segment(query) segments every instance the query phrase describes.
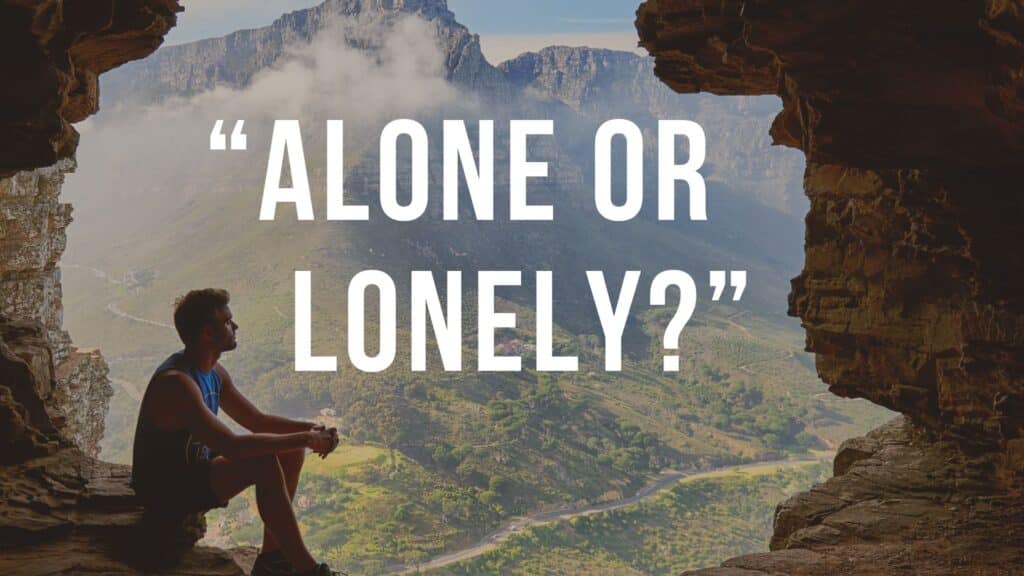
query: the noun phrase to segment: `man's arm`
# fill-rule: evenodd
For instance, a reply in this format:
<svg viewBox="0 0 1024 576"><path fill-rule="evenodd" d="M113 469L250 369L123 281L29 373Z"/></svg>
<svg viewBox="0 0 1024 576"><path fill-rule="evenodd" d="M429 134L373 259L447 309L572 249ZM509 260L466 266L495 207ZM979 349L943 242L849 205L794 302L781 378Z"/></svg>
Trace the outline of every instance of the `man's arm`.
<svg viewBox="0 0 1024 576"><path fill-rule="evenodd" d="M294 420L262 412L237 389L227 371L218 364L214 367L220 377L222 385L220 403L225 412L240 425L254 433L267 433L284 434L311 430L316 427L316 423Z"/></svg>
<svg viewBox="0 0 1024 576"><path fill-rule="evenodd" d="M213 414L205 405L199 388L187 375L176 371L168 371L155 382L157 394L150 406L150 410L159 412L151 415L158 424L184 427L199 441L229 459L243 459L309 447L317 451L324 450L332 442L329 433L311 430L284 434L236 434Z"/></svg>

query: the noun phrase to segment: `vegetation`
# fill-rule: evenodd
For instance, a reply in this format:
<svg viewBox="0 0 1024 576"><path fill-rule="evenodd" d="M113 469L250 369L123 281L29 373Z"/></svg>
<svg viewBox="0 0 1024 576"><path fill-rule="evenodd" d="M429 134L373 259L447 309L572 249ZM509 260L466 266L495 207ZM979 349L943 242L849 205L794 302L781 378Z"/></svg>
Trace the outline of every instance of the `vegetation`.
<svg viewBox="0 0 1024 576"><path fill-rule="evenodd" d="M426 572L430 574L470 575L487 574L527 575L580 574L634 574L665 575L718 564L723 558L767 549L775 505L788 495L829 476L828 466L820 463L794 467L771 467L682 481L662 493L639 504L607 512L530 528L476 558Z"/></svg>
<svg viewBox="0 0 1024 576"><path fill-rule="evenodd" d="M840 440L875 426L886 413L863 402L825 397L794 323L752 306L750 310L706 303L688 323L681 339L679 373L663 373L661 335L673 309L635 306L626 331L622 372L604 372L602 341L590 300L572 296L586 293L584 269L596 265L608 271L635 268L647 272L671 265L699 271L717 260L757 271L761 255L726 253L722 239L696 239L681 228L638 221L607 231L576 206L566 206L558 226L493 226L483 233L476 224L425 221L404 226L292 222L254 223L254 215L236 207L251 205L252 175L237 175L235 183L198 181L179 189L151 190L155 202L184 201L188 206L161 206L144 212L175 223L126 219L126 229L94 230L92 242L73 242L66 261L97 267L110 277L77 266L64 269L66 324L78 344L103 348L117 382L101 457L128 463L138 402L129 391L143 389L153 368L180 345L173 330L136 319L169 323L171 302L186 287L205 285L230 287L234 316L241 325L239 349L221 359L241 389L263 409L308 419L330 409L353 450L374 447L379 453L329 469L312 466L302 478L302 521L317 549L355 572L376 573L385 565L420 561L472 543L513 516L556 505L613 501L632 494L664 468L692 470L806 453L810 448L834 448ZM292 362L293 268L313 270L313 351L344 357L346 316L343 287L357 270L387 269L399 283L413 269L556 269L555 353L579 355L582 370L570 374L536 373L530 346L520 346L525 370L519 373L442 372L437 355L428 355L428 372L410 372L406 332L401 331L395 368L378 374L361 373L343 363L338 374L296 374ZM220 543L253 542L260 537L253 507L239 499L213 523L210 539ZM498 309L517 312L519 328L499 331L498 343L533 342L529 286L503 293ZM464 367L475 366L475 287L464 285ZM143 287L118 281L129 269L150 267L159 262Z"/></svg>

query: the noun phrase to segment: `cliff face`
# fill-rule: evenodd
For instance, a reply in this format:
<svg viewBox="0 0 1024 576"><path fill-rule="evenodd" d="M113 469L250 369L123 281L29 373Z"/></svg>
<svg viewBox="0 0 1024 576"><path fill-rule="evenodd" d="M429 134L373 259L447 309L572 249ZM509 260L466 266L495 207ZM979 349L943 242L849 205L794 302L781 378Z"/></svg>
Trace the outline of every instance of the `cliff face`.
<svg viewBox="0 0 1024 576"><path fill-rule="evenodd" d="M654 75L654 60L634 53L581 47L552 46L536 52L524 53L497 66L516 89L561 102L596 121L617 117L646 121L653 127L659 119L682 117L678 96ZM778 108L773 98L743 98L730 99L694 98L684 117L698 121L708 133L708 161L704 170L706 177L713 181L723 181L746 194L754 194L759 202L791 215L800 216L806 211L806 199L795 190L802 170L802 163L797 155L767 154L763 152L766 141L762 120L773 116Z"/></svg>
<svg viewBox="0 0 1024 576"><path fill-rule="evenodd" d="M57 200L65 173L73 168L73 161L63 160L51 167L19 173L10 178L0 179L0 316L27 322L39 327L41 340L48 350L54 369L39 362L40 399L47 407L49 420L89 457L98 456L104 418L112 391L107 376L108 369L102 357L95 351L82 351L73 347L68 333L63 330L60 273L57 264L66 244L65 229L71 221L71 207ZM16 452L10 452L4 460L21 460Z"/></svg>
<svg viewBox="0 0 1024 576"><path fill-rule="evenodd" d="M638 9L637 27L643 43L656 58L656 74L675 90L739 94L779 94L785 106L771 128L775 142L803 150L808 160L803 186L812 204L807 219L805 268L791 288L790 313L801 318L821 376L840 396L865 398L903 413L912 424L881 434L901 450L880 450L878 440L848 444L837 459L837 478L780 508L772 548L785 551L727 562L735 568L805 574L835 573L838 564L861 566L857 573L892 573L913 568L918 573L1013 573L1020 561L1005 563L1020 540L1021 503L1018 493L1024 468L1024 317L1024 266L1015 245L1024 211L1013 170L1024 150L1024 11L1020 2L860 3L649 0ZM912 514L891 502L919 502ZM878 544L871 554L862 545L869 540Z"/></svg>
<svg viewBox="0 0 1024 576"><path fill-rule="evenodd" d="M353 21L370 30L380 30L379 25L390 26L401 16L414 16L435 23L447 58L448 80L457 86L501 92L508 91L501 74L487 63L480 49L479 38L456 21L445 0L398 0L391 2L367 2L363 0L328 0L314 7L286 14L269 26L252 30L242 30L229 35L166 48L146 60L123 67L104 78L104 87L111 97L107 102L116 103L130 96L133 104L157 100L172 94L186 96L209 90L216 86L242 87L247 85L255 74L272 66L288 56L290 45L309 43L319 32L344 20ZM347 39L355 48L372 48L380 36L360 35L358 29Z"/></svg>
<svg viewBox="0 0 1024 576"><path fill-rule="evenodd" d="M72 170L77 134L70 126L98 109L97 75L126 61L150 54L176 20L177 0L119 0L97 3L32 0L0 0L0 49L9 56L0 61L0 74L7 85L0 97L0 574L136 574L184 546L191 546L202 534L202 520L193 517L158 523L145 519L128 485L129 468L95 461L111 390L105 363L97 351L76 349L63 329L59 259L65 247L65 229L71 221L71 207L57 200L65 172ZM176 568L162 573L242 574L235 561L222 551L194 550Z"/></svg>

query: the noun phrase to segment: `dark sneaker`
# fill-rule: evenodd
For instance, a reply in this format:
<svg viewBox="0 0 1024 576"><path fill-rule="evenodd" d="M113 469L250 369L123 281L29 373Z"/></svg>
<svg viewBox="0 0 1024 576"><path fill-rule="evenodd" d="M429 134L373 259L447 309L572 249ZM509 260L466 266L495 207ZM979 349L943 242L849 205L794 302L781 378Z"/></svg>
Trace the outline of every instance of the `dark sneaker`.
<svg viewBox="0 0 1024 576"><path fill-rule="evenodd" d="M289 561L288 561L280 550L271 552L259 554L254 563L251 576L295 576L296 572Z"/></svg>

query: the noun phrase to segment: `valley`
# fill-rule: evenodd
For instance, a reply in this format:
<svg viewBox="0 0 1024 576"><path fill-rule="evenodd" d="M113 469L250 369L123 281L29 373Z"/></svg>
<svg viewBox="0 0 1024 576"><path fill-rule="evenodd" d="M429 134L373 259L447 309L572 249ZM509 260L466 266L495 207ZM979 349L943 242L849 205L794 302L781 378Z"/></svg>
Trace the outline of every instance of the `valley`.
<svg viewBox="0 0 1024 576"><path fill-rule="evenodd" d="M332 418L345 438L344 450L324 461L308 458L296 503L301 523L314 551L352 574L374 574L457 555L524 517L540 518L567 507L598 512L517 532L496 549L440 567L441 573L556 572L574 567L596 573L665 573L682 565L657 561L658 550L686 551L685 566L706 565L767 542L772 504L822 476L801 466L750 476L677 483L640 502L629 499L674 471L681 475L808 458L888 419L890 413L864 402L825 396L798 325L783 315L790 279L801 267L800 156L771 148L765 134L779 103L772 99L676 95L656 81L651 61L635 54L556 46L494 66L483 58L476 39L439 0L388 7L332 0L257 30L160 50L150 59L104 75L104 102L117 118L95 117L64 196L77 206L63 271L65 324L78 345L102 348L116 382L100 458L127 463L140 392L154 367L181 346L169 324L173 299L191 288L216 285L230 290L240 348L221 359L240 389L262 408L294 417ZM281 202L274 220L260 220L263 158L182 153L207 140L211 123L229 106L252 126L250 150L270 135L256 129L294 105L305 122L346 117L345 201L368 208L369 221L301 221L297 207ZM593 135L604 119L627 117L647 136L656 135L659 118L693 118L707 131L707 221L659 221L655 186L644 189L643 209L629 221L609 222L595 210ZM427 153L428 204L421 218L402 223L383 216L377 137L387 118L412 116L440 143L445 119L495 119L494 221L478 221L467 181L458 180L458 219L444 213L444 158L435 151ZM411 295L411 271L463 271L458 352L464 371L446 371L440 339L424 329L422 372L413 367ZM698 304L679 341L677 372L664 372L662 335L676 307L646 305L652 277L666 269L686 270L700 280L711 270L746 270L751 281L741 302L711 302L711 287L697 281ZM551 138L531 142L529 157L550 166L550 178L530 179L530 201L553 207L555 221L511 221L508 118L551 118L558 128ZM379 270L394 280L394 317L382 313L370 290L363 324L365 356L380 354L379 332L394 323L394 360L378 371L361 370L341 353L353 346L346 287L362 270ZM609 294L618 294L627 269L641 273L621 338L621 371L606 371L607 341L586 271L604 270ZM310 271L309 353L338 356L334 371L295 372L295 270ZM209 543L254 544L262 533L250 498L210 515ZM493 339L481 346L480 270L522 270L521 285L504 287L492 298L494 314L515 314L514 326L493 325ZM390 99L358 94L373 110L351 110L351 90L398 78L414 86ZM538 371L538 326L550 327L550 355L578 359L576 372ZM538 269L556 274L549 319L536 305ZM413 193L409 158L398 152L395 196L406 204ZM485 355L519 357L520 371L471 372ZM336 101L282 101L276 97L300 80L311 86L301 94L337 93ZM624 521L646 539L629 558L614 546ZM312 157L306 167L311 189L327 189L329 165ZM627 188L620 148L612 147L612 198ZM644 145L644 182L657 183L657 146ZM151 121L168 128L160 142L134 140ZM311 196L313 214L327 214L326 197ZM317 135L303 135L307 150L326 145ZM348 82L347 69L362 70L365 83Z"/></svg>

